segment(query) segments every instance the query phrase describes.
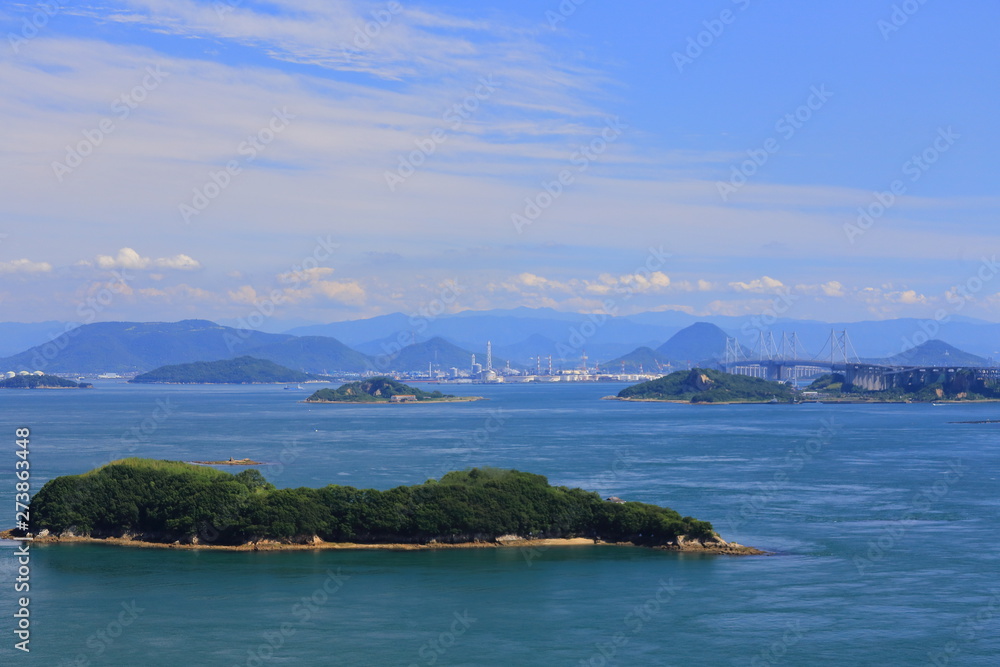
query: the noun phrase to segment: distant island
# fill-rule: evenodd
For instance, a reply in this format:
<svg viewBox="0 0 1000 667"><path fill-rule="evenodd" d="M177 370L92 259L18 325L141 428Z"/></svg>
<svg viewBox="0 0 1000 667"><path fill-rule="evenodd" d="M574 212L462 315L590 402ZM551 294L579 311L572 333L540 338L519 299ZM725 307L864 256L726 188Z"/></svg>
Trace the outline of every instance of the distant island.
<svg viewBox="0 0 1000 667"><path fill-rule="evenodd" d="M55 388L91 388L94 386L89 383L81 383L61 377L50 375L40 375L30 374L28 375L18 375L0 380L0 388L20 389Z"/></svg>
<svg viewBox="0 0 1000 667"><path fill-rule="evenodd" d="M831 373L822 375L805 388L804 392L815 393L815 399L830 402L866 403L871 402L946 402L1000 401L1000 386L972 369L955 369L953 373L935 372L930 370L914 378L905 386L876 391L866 390L859 387L845 384L845 376L840 373Z"/></svg>
<svg viewBox="0 0 1000 667"><path fill-rule="evenodd" d="M322 377L284 367L270 361L247 356L237 358L208 362L197 362L164 366L136 376L129 382L136 383L207 384L245 384L296 383L325 380Z"/></svg>
<svg viewBox="0 0 1000 667"><path fill-rule="evenodd" d="M729 374L718 370L697 368L689 371L678 371L657 379L641 383L625 388L612 398L633 401L656 401L711 404L740 403L793 403L795 394L789 385L746 376Z"/></svg>
<svg viewBox="0 0 1000 667"><path fill-rule="evenodd" d="M386 491L331 485L321 488L276 489L256 469L235 473L178 462L134 458L119 460L80 475L62 476L46 482L30 503L31 531L37 541L105 540L118 544L230 548L439 548L443 546L505 546L531 544L534 539L557 544L625 543L675 550L757 555L760 551L721 540L710 523L682 516L674 510L645 503L603 499L595 493L550 485L545 477L515 470L479 468L457 472L414 486L401 486Z"/></svg>
<svg viewBox="0 0 1000 667"><path fill-rule="evenodd" d="M191 463L202 465L232 465L236 466L251 465L263 465L263 463L247 458L237 459L231 457L227 460L211 461L194 461Z"/></svg>
<svg viewBox="0 0 1000 667"><path fill-rule="evenodd" d="M317 391L305 400L310 403L418 403L441 402L462 402L482 400L482 397L462 397L444 394L439 391L426 392L386 377L377 377L346 384L336 389L326 388Z"/></svg>

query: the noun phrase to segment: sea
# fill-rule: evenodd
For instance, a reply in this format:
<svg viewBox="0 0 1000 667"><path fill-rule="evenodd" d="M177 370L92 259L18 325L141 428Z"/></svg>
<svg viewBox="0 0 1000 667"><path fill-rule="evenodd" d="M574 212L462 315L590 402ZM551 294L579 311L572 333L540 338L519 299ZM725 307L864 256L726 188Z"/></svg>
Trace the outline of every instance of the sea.
<svg viewBox="0 0 1000 667"><path fill-rule="evenodd" d="M124 548L93 544L30 546L28 593L14 592L21 565L12 542L0 542L0 665L593 665L1000 665L1000 423L958 423L1000 419L1000 404L749 405L703 406L600 400L624 387L615 383L443 386L449 393L485 396L486 401L427 405L312 405L301 402L317 386L158 386L98 380L92 390L3 391L0 399L0 526L14 524L16 428L30 427L31 490L60 475L77 474L126 456L189 461L250 457L277 487L341 485L383 489L422 482L454 469L493 465L541 474L557 484L669 507L712 523L724 539L766 550L766 556L703 555L611 546L450 550L417 552L367 551L229 552ZM19 597L29 597L30 653L15 648Z"/></svg>

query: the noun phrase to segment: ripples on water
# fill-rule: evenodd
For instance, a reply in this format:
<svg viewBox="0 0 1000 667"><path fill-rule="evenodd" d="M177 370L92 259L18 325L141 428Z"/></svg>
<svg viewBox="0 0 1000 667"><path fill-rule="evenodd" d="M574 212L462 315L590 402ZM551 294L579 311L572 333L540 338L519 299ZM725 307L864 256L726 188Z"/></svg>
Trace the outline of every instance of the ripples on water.
<svg viewBox="0 0 1000 667"><path fill-rule="evenodd" d="M729 558L666 554L639 549L592 548L414 553L369 552L252 554L126 550L91 545L34 549L32 564L33 651L24 663L53 664L78 657L96 664L246 664L253 650L269 651L264 634L281 643L267 664L575 664L610 654L620 664L865 664L923 664L951 647L951 664L994 665L1000 658L998 572L998 425L956 425L948 421L998 418L999 405L772 406L689 406L599 401L620 386L456 386L451 393L487 395L491 401L436 406L312 406L299 403L307 394L278 387L156 387L103 383L85 392L5 392L0 395L0 431L10 434L9 469L13 469L13 428L26 424L33 428L32 483L81 472L126 455L198 461L245 456L272 463L261 471L282 488L336 483L379 488L418 483L452 469L481 465L511 467L547 475L552 482L664 505L712 522L725 538L778 552L769 558ZM121 436L151 416L158 400L168 399L175 413L134 446ZM330 570L350 577L306 618L295 605L322 589ZM132 600L144 611L112 643L97 638ZM0 560L4 588L16 569L8 547ZM838 426L837 436L808 443L830 417ZM0 491L3 507L14 505L9 473ZM13 659L11 634L5 628L1 662ZM2 616L10 620L11 598L0 597ZM914 499L938 484L931 503ZM993 608L993 621L975 622L976 615ZM957 461L962 475L948 474Z"/></svg>

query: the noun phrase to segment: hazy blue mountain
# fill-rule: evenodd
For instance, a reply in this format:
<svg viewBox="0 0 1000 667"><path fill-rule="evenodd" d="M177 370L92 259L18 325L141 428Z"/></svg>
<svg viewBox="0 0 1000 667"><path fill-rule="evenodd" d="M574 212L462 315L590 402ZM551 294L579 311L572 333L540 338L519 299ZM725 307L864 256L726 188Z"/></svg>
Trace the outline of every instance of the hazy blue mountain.
<svg viewBox="0 0 1000 667"><path fill-rule="evenodd" d="M472 351L458 346L440 337L435 338L404 347L388 361L385 356L376 357L376 371L388 368L403 371L426 371L429 364L433 364L435 370L447 371L453 367L463 370L470 370ZM486 352L484 347L476 352L476 361L486 367ZM502 368L506 362L501 356L493 354L493 365L495 369Z"/></svg>
<svg viewBox="0 0 1000 667"><path fill-rule="evenodd" d="M630 373L636 373L640 372L651 373L661 372L665 374L677 369L668 357L647 346L642 346L622 356L599 365L602 371L613 373L623 372Z"/></svg>
<svg viewBox="0 0 1000 667"><path fill-rule="evenodd" d="M84 325L56 340L0 360L0 370L43 370L49 373L141 372L167 365L232 358L249 354L307 372L322 372L326 369L363 370L367 359L333 339L303 340L284 334L270 334L225 327L206 320L186 320L173 323L108 322Z"/></svg>
<svg viewBox="0 0 1000 667"><path fill-rule="evenodd" d="M295 335L317 335L332 336L368 354L378 353L382 342L397 340L400 335L406 340L426 341L434 337L441 337L465 349L482 349L491 340L495 348L516 345L534 336L540 336L573 349L586 349L589 355L605 356L616 355L653 340L664 340L677 331L677 327L666 327L633 322L628 318L610 318L605 316L558 312L551 309L518 308L509 310L469 311L426 319L419 315L412 317L398 313L369 319L290 329L287 333ZM528 356L548 353L527 351Z"/></svg>
<svg viewBox="0 0 1000 667"><path fill-rule="evenodd" d="M926 365L969 366L982 367L990 365L989 361L982 357L965 352L940 340L930 340L909 350L884 360L884 363L895 365L920 366Z"/></svg>
<svg viewBox="0 0 1000 667"><path fill-rule="evenodd" d="M335 338L347 345L354 347L362 343L384 338L397 331L412 329L409 316L399 313L395 313L366 319L296 327L289 329L284 333L296 336L323 336Z"/></svg>
<svg viewBox="0 0 1000 667"><path fill-rule="evenodd" d="M283 335L248 331L242 332L204 320L186 320L173 323L104 322L84 325L53 341L0 360L0 370L43 370L49 373L63 372L131 372L148 370L165 365L198 361L208 361L237 356L258 345L287 338Z"/></svg>
<svg viewBox="0 0 1000 667"><path fill-rule="evenodd" d="M247 348L247 352L258 358L265 359L298 371L309 373L331 374L338 371L361 372L370 367L370 360L366 355L351 348L334 338L315 336L294 337L260 346Z"/></svg>
<svg viewBox="0 0 1000 667"><path fill-rule="evenodd" d="M706 322L698 322L683 329L674 335L655 351L667 359L679 362L688 362L697 363L709 360L723 359L725 354L727 333L716 325Z"/></svg>
<svg viewBox="0 0 1000 667"><path fill-rule="evenodd" d="M37 345L40 345L63 333L66 329L68 323L56 321L48 321L36 323L0 322L0 358L13 355Z"/></svg>

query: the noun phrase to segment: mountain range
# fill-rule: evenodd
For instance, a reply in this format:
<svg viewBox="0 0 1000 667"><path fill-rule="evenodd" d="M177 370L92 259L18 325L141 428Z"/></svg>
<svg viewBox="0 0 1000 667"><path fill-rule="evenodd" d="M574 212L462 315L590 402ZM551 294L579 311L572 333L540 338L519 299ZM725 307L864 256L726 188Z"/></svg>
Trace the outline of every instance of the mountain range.
<svg viewBox="0 0 1000 667"><path fill-rule="evenodd" d="M60 321L32 324L0 323L0 351L21 350L0 359L0 371L39 370L52 373L141 372L169 364L229 359L248 354L305 372L321 373L427 369L429 363L445 371L450 367L469 368L472 353L485 365L487 340L492 342L494 367L501 368L508 359L513 367L534 369L539 356L544 369L551 354L555 368L578 368L583 355L606 371L619 371L623 363L633 373L641 366L647 372L701 365L724 356L727 336L738 338L747 357L760 336L753 318L719 317L700 319L674 311L618 317L521 308L507 311L467 312L430 319L396 314L355 321L300 327L281 333L242 330L202 320L161 323L106 322L83 325L50 339L68 326ZM904 364L990 365L1000 354L1000 325L955 317L946 323L907 319L841 324L781 319L769 328L779 342L783 331L796 331L800 347L810 357L828 354L831 329L848 330L854 353L867 360L887 360Z"/></svg>

